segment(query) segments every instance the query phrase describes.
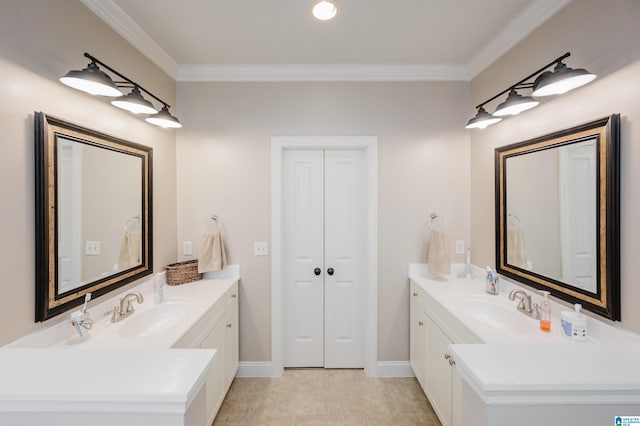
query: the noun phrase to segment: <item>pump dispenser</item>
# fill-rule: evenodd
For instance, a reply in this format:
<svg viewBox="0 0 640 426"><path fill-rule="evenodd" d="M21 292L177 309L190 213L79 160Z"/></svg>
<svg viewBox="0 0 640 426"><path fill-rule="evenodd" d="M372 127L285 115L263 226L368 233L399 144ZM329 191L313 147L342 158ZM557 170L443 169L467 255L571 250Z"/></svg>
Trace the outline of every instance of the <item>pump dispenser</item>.
<svg viewBox="0 0 640 426"><path fill-rule="evenodd" d="M540 309L540 329L545 332L551 332L551 312L550 301L548 297L551 292L545 291L540 291L544 295L544 299L542 301Z"/></svg>
<svg viewBox="0 0 640 426"><path fill-rule="evenodd" d="M165 272L161 273L156 273L155 277L154 288L154 304L161 304L164 300L164 290Z"/></svg>

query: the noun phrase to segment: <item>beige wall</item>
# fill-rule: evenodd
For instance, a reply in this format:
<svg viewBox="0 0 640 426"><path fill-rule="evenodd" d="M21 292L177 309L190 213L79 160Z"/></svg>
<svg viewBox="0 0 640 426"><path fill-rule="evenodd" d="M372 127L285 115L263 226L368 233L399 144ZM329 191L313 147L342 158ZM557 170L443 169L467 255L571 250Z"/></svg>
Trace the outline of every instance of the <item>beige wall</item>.
<svg viewBox="0 0 640 426"><path fill-rule="evenodd" d="M242 361L269 361L271 357L270 258L253 256L253 241L271 241L270 228L270 148L272 136L333 136L354 135L377 136L379 145L379 256L379 316L378 356L380 360L408 360L408 296L407 263L426 261L426 222L431 211L445 216L449 220L451 240L469 239L469 135L463 128L469 90L468 83L179 83L178 98L184 126L177 136L178 180L178 241L192 240L197 252L203 220L214 212L222 217L226 232L231 262L241 264L240 343ZM463 255L453 260L463 261Z"/></svg>
<svg viewBox="0 0 640 426"><path fill-rule="evenodd" d="M635 264L640 245L640 192L636 189L640 178L640 128L638 124L640 120L640 24L640 2L633 0L581 0L573 2L520 43L472 81L472 96L474 105L494 95L541 66L568 51L572 53L566 64L576 68L583 67L598 74L599 78L589 85L555 99L547 100L534 109L480 131L473 131L471 138L471 235L474 248L473 263L494 265L494 148L500 146L542 135L616 113L621 113L621 275L622 325L640 333L640 311L636 306L640 296Z"/></svg>
<svg viewBox="0 0 640 426"><path fill-rule="evenodd" d="M175 133L157 128L126 112L118 110L102 99L97 99L60 84L57 79L69 70L84 68L87 63L82 52L91 53L172 104L175 98L175 82L134 49L77 0L3 0L0 15L0 88L3 97L0 103L0 127L2 134L0 145L0 184L2 200L0 204L0 310L0 344L6 343L36 328L38 324L34 323L34 240L34 184L33 111L40 111L125 139L154 147L154 263L157 269L176 259L175 154Z"/></svg>

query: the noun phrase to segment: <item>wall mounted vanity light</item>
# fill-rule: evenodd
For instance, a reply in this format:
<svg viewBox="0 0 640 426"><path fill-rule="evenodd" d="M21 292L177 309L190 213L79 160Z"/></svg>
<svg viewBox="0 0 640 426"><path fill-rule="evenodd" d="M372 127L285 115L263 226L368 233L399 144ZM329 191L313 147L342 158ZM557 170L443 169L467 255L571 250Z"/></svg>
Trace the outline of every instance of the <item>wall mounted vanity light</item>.
<svg viewBox="0 0 640 426"><path fill-rule="evenodd" d="M562 61L570 55L569 51L550 63L542 67L508 88L489 99L476 106L477 114L467 122L466 129L483 128L501 121L503 116L515 115L537 106L540 102L533 98L562 94L593 81L598 76L583 69L575 69L567 67ZM483 106L508 92L509 93L505 101L498 105L493 114L488 113ZM531 96L523 96L517 91L532 90ZM555 64L554 71L546 70Z"/></svg>
<svg viewBox="0 0 640 426"><path fill-rule="evenodd" d="M85 57L91 60L87 67L81 70L72 70L59 79L62 83L68 86L94 95L110 97L116 97L111 101L112 105L136 114L148 114L144 121L166 128L182 128L180 121L168 111L171 106L138 84L89 54L84 52ZM151 102L142 96L142 91L163 105L159 111ZM106 73L99 68L98 64L123 80L115 81ZM127 95L120 89L131 89Z"/></svg>

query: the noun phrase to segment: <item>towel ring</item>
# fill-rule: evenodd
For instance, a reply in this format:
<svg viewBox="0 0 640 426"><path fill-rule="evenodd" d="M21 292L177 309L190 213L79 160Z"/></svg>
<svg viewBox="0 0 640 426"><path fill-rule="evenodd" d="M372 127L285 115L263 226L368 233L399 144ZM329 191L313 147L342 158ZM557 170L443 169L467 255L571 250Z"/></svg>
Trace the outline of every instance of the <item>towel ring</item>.
<svg viewBox="0 0 640 426"><path fill-rule="evenodd" d="M207 228L206 227L209 223L213 223L217 225L217 231L220 231L222 228L222 223L220 219L216 214L212 215L208 218L203 221L202 226L202 230L203 232L207 232Z"/></svg>
<svg viewBox="0 0 640 426"><path fill-rule="evenodd" d="M523 228L523 222L517 215L509 213L508 216L508 218L513 218L514 221L516 221L516 225L515 228Z"/></svg>
<svg viewBox="0 0 640 426"><path fill-rule="evenodd" d="M125 222L124 229L125 232L130 230L129 225L136 221L140 224L140 215L137 215L130 218Z"/></svg>
<svg viewBox="0 0 640 426"><path fill-rule="evenodd" d="M444 230L448 229L448 223L446 219L446 218L436 215L438 214L432 213L429 218L429 226L431 230Z"/></svg>

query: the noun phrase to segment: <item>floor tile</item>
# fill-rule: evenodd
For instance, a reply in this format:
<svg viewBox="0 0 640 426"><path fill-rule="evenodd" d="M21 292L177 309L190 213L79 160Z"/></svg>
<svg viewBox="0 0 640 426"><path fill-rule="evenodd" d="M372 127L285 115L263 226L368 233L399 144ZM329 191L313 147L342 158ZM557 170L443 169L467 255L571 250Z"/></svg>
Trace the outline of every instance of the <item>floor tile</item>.
<svg viewBox="0 0 640 426"><path fill-rule="evenodd" d="M236 378L229 389L213 425L276 425L280 426L301 425L391 425L395 426L408 425L441 426L420 386L414 378L374 378L365 376L363 370L353 369L286 369L282 377L274 378Z"/></svg>

